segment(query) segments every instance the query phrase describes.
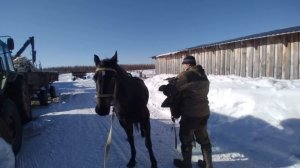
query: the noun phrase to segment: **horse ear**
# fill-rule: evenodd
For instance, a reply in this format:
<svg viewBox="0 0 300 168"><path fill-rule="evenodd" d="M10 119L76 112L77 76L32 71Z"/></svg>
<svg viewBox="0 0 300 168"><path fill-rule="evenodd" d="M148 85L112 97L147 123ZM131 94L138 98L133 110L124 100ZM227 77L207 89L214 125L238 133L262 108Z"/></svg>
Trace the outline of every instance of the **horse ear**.
<svg viewBox="0 0 300 168"><path fill-rule="evenodd" d="M96 66L101 62L99 56L98 57L95 53L94 56L94 61Z"/></svg>
<svg viewBox="0 0 300 168"><path fill-rule="evenodd" d="M118 57L117 50L114 55L111 59L113 62L117 63L118 61Z"/></svg>

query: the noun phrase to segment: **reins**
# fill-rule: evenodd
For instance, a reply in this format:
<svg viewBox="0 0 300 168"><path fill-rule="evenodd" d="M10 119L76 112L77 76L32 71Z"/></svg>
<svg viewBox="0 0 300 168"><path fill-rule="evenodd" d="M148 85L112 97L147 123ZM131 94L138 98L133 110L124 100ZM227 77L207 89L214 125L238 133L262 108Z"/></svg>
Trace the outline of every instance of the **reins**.
<svg viewBox="0 0 300 168"><path fill-rule="evenodd" d="M116 103L117 85L117 81L115 81L114 92L113 94L107 94L97 93L97 98L101 98L112 97L114 102L112 111L111 118L110 127L106 142L105 146L104 157L104 168L106 168L106 161L108 158L108 156L112 141L112 133L113 123L115 116ZM116 73L118 72L114 69L110 68L96 68L96 69L95 73L99 71L112 71Z"/></svg>

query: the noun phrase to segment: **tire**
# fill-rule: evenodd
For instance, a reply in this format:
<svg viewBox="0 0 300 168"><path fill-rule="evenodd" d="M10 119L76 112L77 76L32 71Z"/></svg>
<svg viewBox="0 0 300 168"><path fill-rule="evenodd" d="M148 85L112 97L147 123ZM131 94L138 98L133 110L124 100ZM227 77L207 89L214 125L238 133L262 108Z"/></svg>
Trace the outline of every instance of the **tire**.
<svg viewBox="0 0 300 168"><path fill-rule="evenodd" d="M13 86L10 90L12 91L13 99L15 102L20 112L21 116L22 123L24 123L24 124L32 120L31 101L31 99L28 86L26 82L20 77L16 80L16 81Z"/></svg>
<svg viewBox="0 0 300 168"><path fill-rule="evenodd" d="M50 86L49 91L51 99L52 98L56 98L57 97L56 90L54 86Z"/></svg>
<svg viewBox="0 0 300 168"><path fill-rule="evenodd" d="M47 106L48 104L48 90L46 89L44 90L40 90L40 93L38 94L38 98L40 102L40 105Z"/></svg>
<svg viewBox="0 0 300 168"><path fill-rule="evenodd" d="M21 147L22 141L22 125L18 110L16 106L11 100L7 99L5 99L1 107L0 120L1 124L0 125L1 135L5 141L12 145L13 150L15 154L16 155L19 151Z"/></svg>

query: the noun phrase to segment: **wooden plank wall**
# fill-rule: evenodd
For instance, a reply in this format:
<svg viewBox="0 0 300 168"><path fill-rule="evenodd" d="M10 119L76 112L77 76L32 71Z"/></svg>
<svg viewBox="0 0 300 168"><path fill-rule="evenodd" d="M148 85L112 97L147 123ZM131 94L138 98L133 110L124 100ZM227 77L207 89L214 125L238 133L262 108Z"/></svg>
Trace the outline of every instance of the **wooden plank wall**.
<svg viewBox="0 0 300 168"><path fill-rule="evenodd" d="M245 77L271 77L279 79L300 79L300 32L274 36L230 43L226 44L199 48L187 51L155 58L156 74L168 73L171 74L179 74L182 70L182 61L185 55L189 54L195 56L197 64L201 64L208 74L221 75L233 75Z"/></svg>
<svg viewBox="0 0 300 168"><path fill-rule="evenodd" d="M249 77L253 77L253 60L254 47L253 40L250 40L246 42L246 76Z"/></svg>
<svg viewBox="0 0 300 168"><path fill-rule="evenodd" d="M280 36L280 37L276 37L276 38L275 42L276 40L275 59L275 76L276 74L275 78L282 79L282 67L283 51L283 47L282 38L284 37Z"/></svg>
<svg viewBox="0 0 300 168"><path fill-rule="evenodd" d="M257 40L253 40L253 51L254 49L253 54L253 77L255 78L259 77L260 67L260 42Z"/></svg>
<svg viewBox="0 0 300 168"><path fill-rule="evenodd" d="M290 78L293 79L299 79L299 56L300 58L299 51L299 34L294 34L290 37L292 37L291 42L291 73Z"/></svg>
<svg viewBox="0 0 300 168"><path fill-rule="evenodd" d="M235 57L235 75L240 76L240 74L241 70L240 72L241 67L240 69L241 65L241 43L237 42L239 43L235 43L235 47L234 51Z"/></svg>

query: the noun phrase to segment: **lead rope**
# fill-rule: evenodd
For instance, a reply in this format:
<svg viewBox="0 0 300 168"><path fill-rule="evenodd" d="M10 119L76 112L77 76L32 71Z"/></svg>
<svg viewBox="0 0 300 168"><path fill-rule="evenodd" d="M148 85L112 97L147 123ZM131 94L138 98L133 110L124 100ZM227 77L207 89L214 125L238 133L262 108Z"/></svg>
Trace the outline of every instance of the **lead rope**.
<svg viewBox="0 0 300 168"><path fill-rule="evenodd" d="M116 97L117 87L115 86L117 86L116 82L118 81L115 81L114 95L113 99L114 103L111 116L111 122L110 129L108 134L106 143L105 147L104 156L104 168L106 168L106 161L107 161L110 148L112 141L112 133L113 123L115 116L115 111L116 101Z"/></svg>
<svg viewBox="0 0 300 168"><path fill-rule="evenodd" d="M175 124L175 119L173 122L173 126L175 138L175 149L177 149L177 136Z"/></svg>

